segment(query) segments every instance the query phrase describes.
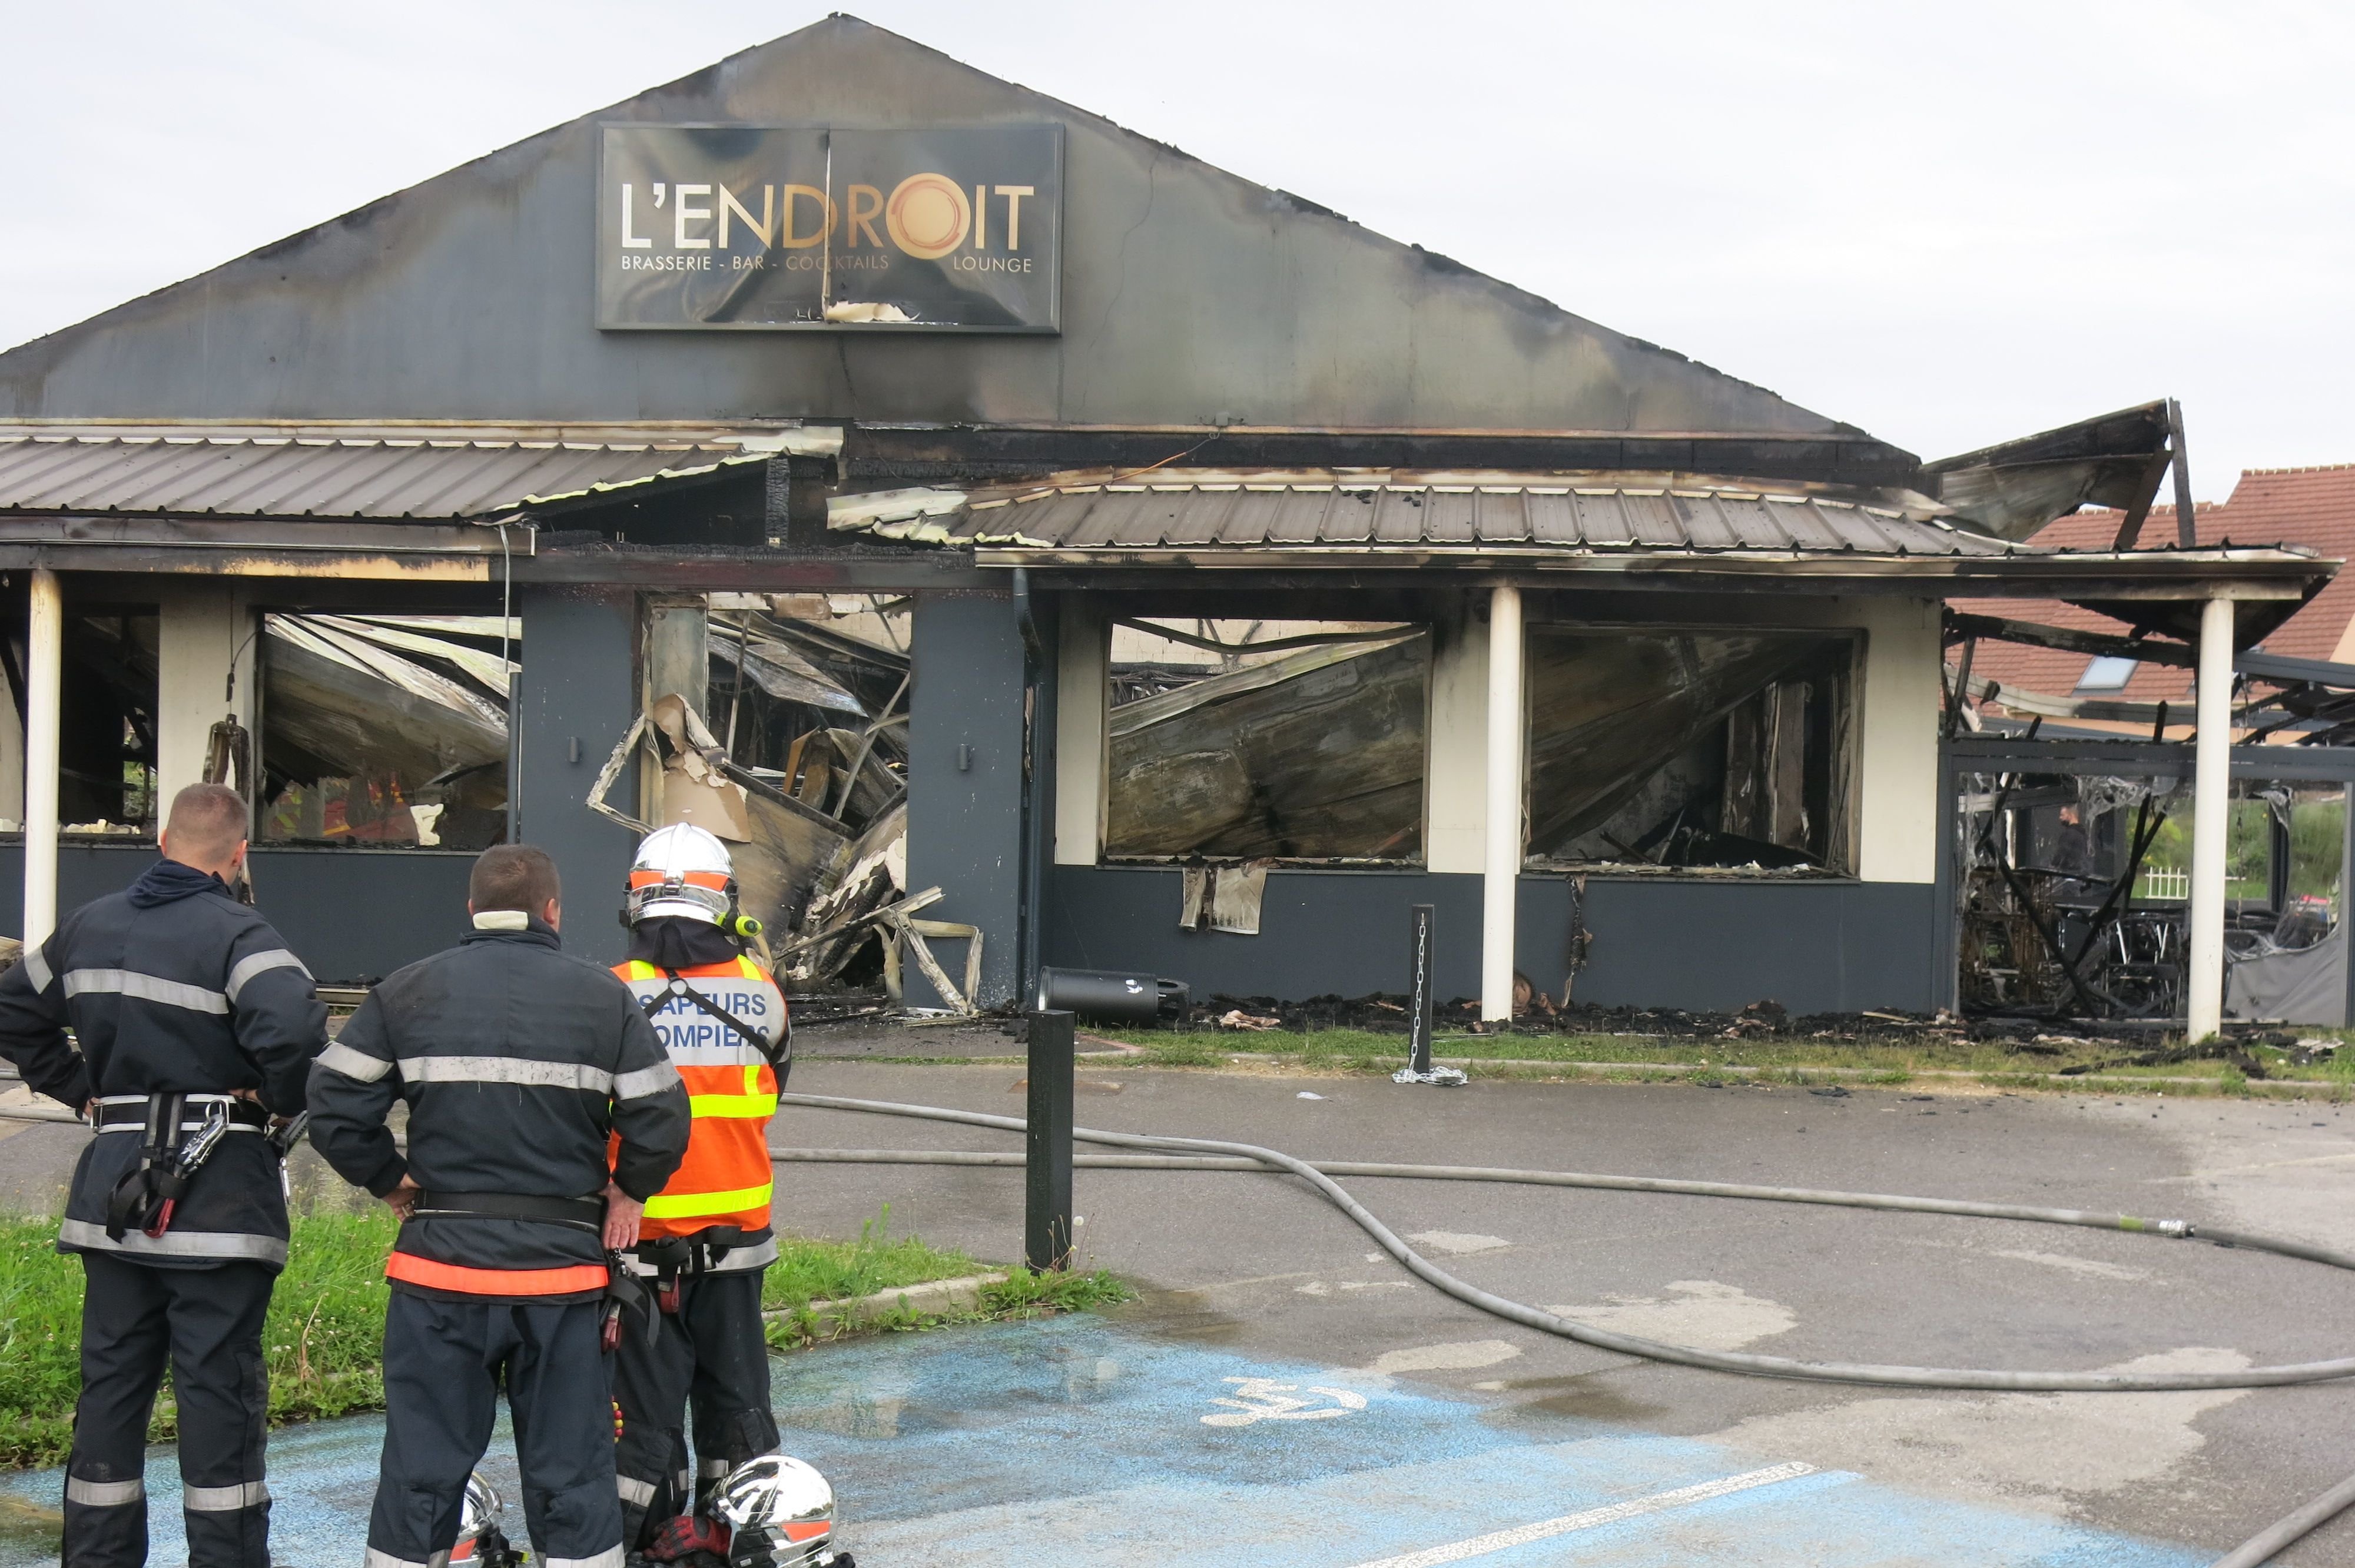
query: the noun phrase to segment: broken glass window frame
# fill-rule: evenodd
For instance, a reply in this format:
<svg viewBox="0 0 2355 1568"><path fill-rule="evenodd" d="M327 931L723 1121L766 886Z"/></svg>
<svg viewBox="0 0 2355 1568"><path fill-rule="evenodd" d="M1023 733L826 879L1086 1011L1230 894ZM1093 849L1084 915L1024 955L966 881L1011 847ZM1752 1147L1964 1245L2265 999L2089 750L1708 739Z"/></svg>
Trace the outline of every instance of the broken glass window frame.
<svg viewBox="0 0 2355 1568"><path fill-rule="evenodd" d="M1853 629L1538 621L1528 629L1524 788L1525 870L1717 879L1851 876L1856 863L1863 631Z"/></svg>

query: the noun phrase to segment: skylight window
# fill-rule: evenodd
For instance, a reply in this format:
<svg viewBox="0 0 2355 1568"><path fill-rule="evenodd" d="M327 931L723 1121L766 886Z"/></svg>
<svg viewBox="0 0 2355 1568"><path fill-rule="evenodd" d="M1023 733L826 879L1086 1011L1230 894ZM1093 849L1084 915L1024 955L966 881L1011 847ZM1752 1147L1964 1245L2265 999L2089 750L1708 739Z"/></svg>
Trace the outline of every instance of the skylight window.
<svg viewBox="0 0 2355 1568"><path fill-rule="evenodd" d="M2138 660L2121 656L2096 656L2090 661L2076 684L2077 692L2117 692L2126 688L2138 666Z"/></svg>

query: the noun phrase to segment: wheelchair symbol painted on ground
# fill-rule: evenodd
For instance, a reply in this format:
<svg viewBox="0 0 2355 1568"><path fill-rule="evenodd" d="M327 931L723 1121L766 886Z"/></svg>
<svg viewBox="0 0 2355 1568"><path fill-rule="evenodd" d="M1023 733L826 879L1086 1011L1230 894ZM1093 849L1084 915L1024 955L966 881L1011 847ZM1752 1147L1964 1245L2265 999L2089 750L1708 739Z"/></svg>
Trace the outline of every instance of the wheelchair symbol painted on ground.
<svg viewBox="0 0 2355 1568"><path fill-rule="evenodd" d="M1199 1417L1203 1425L1225 1427L1244 1427L1264 1420L1307 1421L1337 1418L1368 1408L1365 1395L1345 1389L1312 1385L1304 1387L1263 1377L1227 1377L1221 1380L1234 1387L1234 1397L1213 1397L1210 1404L1227 1408Z"/></svg>

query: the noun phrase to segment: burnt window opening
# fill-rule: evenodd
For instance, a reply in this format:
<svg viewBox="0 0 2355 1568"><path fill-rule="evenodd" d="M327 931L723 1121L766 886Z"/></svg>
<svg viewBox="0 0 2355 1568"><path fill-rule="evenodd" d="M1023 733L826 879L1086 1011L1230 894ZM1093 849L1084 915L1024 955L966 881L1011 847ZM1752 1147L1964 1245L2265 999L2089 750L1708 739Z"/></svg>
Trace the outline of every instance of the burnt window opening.
<svg viewBox="0 0 2355 1568"><path fill-rule="evenodd" d="M503 661L501 618L493 615L268 614L262 616L259 648L261 794L255 839L261 842L478 851L505 840L509 681L521 652L521 622L508 623Z"/></svg>
<svg viewBox="0 0 2355 1568"><path fill-rule="evenodd" d="M1604 868L1644 873L1846 874L1853 866L1856 637L1849 633L1538 627L1528 632L1529 750L1527 864L1539 869Z"/></svg>
<svg viewBox="0 0 2355 1568"><path fill-rule="evenodd" d="M69 612L65 620L60 691L59 817L61 832L71 834L153 837L156 828L155 780L159 618L151 607ZM10 669L11 685L21 689L21 666ZM7 650L13 666L17 650Z"/></svg>
<svg viewBox="0 0 2355 1568"><path fill-rule="evenodd" d="M1131 861L1273 859L1311 862L1416 863L1423 859L1431 639L1424 628L1394 622L1250 621L1159 617L1114 624L1108 668L1104 859Z"/></svg>

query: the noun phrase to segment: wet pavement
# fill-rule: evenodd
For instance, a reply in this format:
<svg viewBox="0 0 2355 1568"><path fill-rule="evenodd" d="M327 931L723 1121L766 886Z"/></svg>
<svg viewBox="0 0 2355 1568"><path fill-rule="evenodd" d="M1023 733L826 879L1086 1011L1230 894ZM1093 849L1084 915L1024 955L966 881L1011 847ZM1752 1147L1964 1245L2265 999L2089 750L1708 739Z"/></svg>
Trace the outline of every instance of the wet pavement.
<svg viewBox="0 0 2355 1568"><path fill-rule="evenodd" d="M2355 1387L2058 1397L1881 1391L1749 1380L1635 1361L1490 1319L1413 1283L1334 1211L1277 1177L1081 1171L1082 1253L1139 1284L1141 1298L1108 1315L866 1340L781 1361L778 1407L791 1446L835 1478L861 1564L1231 1562L1330 1568L1436 1563L2200 1563L2355 1469ZM1642 1335L1793 1355L1986 1366L2236 1366L2355 1351L2355 1279L2281 1258L2112 1233L1593 1192L1355 1180L1356 1194L1446 1266L1487 1288ZM2333 1105L1727 1088L1488 1083L1444 1093L1363 1079L1156 1072L1092 1060L1079 1107L1087 1125L1253 1140L1305 1156L1608 1171L2094 1207L2266 1229L2355 1248L2355 1119ZM889 1203L890 1228L1002 1259L1019 1248L1022 1181L1010 1169L782 1166L779 1213L793 1229L847 1235ZM281 1434L272 1446L281 1559L303 1566L355 1562L374 1470L375 1425L365 1419ZM794 1088L1020 1115L1019 1067L810 1061ZM1009 1136L914 1121L789 1108L772 1132L778 1146L1012 1149ZM78 1135L42 1128L0 1141L0 1194L49 1192ZM2280 1560L2292 1568L2355 1562L2355 1521L2343 1521ZM17 1476L0 1488L0 1542L27 1505L54 1506L55 1478ZM161 1454L150 1475L164 1542L172 1464ZM27 1540L0 1564L49 1560Z"/></svg>
<svg viewBox="0 0 2355 1568"><path fill-rule="evenodd" d="M1968 1506L1875 1484L1859 1474L1721 1443L1649 1436L1611 1425L1435 1393L1381 1372L1242 1358L1084 1316L871 1340L780 1361L775 1402L786 1448L820 1467L839 1489L838 1539L870 1567L1050 1562L1064 1568L1213 1561L1241 1568L1356 1568L1480 1560L1509 1568L1580 1564L1935 1563L1963 1568L2190 1568L2206 1559L2183 1548L2109 1534L2027 1510ZM274 1555L301 1568L357 1561L375 1477L378 1422L355 1418L281 1435L272 1451ZM150 1475L156 1562L182 1560L169 1453L157 1453ZM51 1561L44 1542L0 1537L0 1565ZM30 1504L54 1497L57 1477L11 1477L5 1491ZM512 1500L516 1494L504 1427L486 1470Z"/></svg>

